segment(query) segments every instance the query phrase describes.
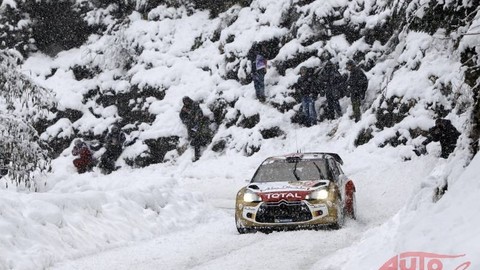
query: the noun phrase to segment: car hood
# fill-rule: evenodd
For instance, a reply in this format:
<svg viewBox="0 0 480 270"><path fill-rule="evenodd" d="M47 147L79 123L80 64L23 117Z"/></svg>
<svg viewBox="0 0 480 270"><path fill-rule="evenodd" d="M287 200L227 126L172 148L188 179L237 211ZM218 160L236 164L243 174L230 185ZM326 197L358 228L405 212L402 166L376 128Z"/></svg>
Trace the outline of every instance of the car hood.
<svg viewBox="0 0 480 270"><path fill-rule="evenodd" d="M247 188L257 193L262 199L262 201L271 202L286 200L287 201L295 201L304 200L306 196L312 192L312 191L322 187L328 187L330 180L316 180L314 181L303 181L281 182L255 183L251 183Z"/></svg>

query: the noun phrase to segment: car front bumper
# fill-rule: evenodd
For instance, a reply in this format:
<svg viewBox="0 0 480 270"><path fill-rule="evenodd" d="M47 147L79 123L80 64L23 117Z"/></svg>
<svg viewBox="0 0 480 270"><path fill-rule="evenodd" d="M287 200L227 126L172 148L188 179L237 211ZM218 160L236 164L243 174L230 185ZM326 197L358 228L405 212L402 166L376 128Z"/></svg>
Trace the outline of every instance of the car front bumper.
<svg viewBox="0 0 480 270"><path fill-rule="evenodd" d="M265 229L290 228L294 229L301 228L314 228L337 224L338 222L338 211L339 207L335 203L328 201L316 201L310 202L302 199L302 201L290 202L284 201L273 203L267 203L263 202L257 203L238 203L236 209L237 227L256 229Z"/></svg>

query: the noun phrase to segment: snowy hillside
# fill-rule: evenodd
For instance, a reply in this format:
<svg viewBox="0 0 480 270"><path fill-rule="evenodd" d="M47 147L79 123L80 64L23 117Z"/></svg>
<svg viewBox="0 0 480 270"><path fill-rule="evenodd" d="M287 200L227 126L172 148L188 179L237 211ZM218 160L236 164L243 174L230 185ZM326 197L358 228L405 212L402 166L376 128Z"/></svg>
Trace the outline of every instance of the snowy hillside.
<svg viewBox="0 0 480 270"><path fill-rule="evenodd" d="M51 56L38 52L27 56L17 70L40 86L53 92L56 102L39 137L53 147L52 171L36 182L37 193L10 186L0 189L0 269L322 269L378 269L391 258L406 251L465 256L444 263L451 268L469 260L472 269L480 268L478 204L475 199L480 187L478 180L479 157L471 154L477 146L476 128L478 109L478 54L480 50L480 35L473 35L480 24L480 11L469 0L458 6L458 12L468 12L467 19L455 27L444 27L428 20L434 10L419 1L313 1L255 0L247 7L234 6L213 19L207 11L162 5L129 13L125 20L111 17L112 7L94 9L85 16L92 25L104 24L106 31L90 35L83 45ZM233 211L235 195L265 157L298 151L336 151L345 161L344 170L356 182L359 217L338 231L299 231L267 234L237 235ZM362 121L355 123L351 118L352 110L349 97L339 100L344 114L340 119L322 121L309 129L291 121L300 109L292 90L301 66L321 68L329 56L343 73L348 59L355 59L366 72L369 83ZM72 164L72 142L74 138L101 139L112 123L120 124L130 143L118 161L121 168L108 176L97 170L79 176ZM187 133L178 116L184 95L201 102L201 108L211 121L214 137L199 161L193 163ZM448 118L461 133L456 150L448 159L440 159L440 143L428 144L428 155L416 156L413 151L425 138L426 132L438 117ZM267 102L261 103L256 99L246 55L255 41L269 45L270 58L266 81ZM448 182L450 190L434 204L434 191ZM321 117L325 99L321 96L316 102ZM1 178L2 187L9 183L9 178ZM2 7L14 2L2 1Z"/></svg>
<svg viewBox="0 0 480 270"><path fill-rule="evenodd" d="M41 137L53 146L56 152L61 152L74 137L101 138L112 123L118 123L136 143L125 151L123 158L131 166L142 166L162 162L166 153L176 156L181 154L186 144L186 130L179 122L178 114L182 105L181 98L187 95L200 102L205 114L210 118L215 135L211 146L219 153L231 151L252 154L260 149L263 141L273 137L281 137L285 132L283 125L294 117L300 105L294 98L292 86L297 80L300 66L322 69L326 57L330 56L342 73L346 73L345 64L348 59L354 59L368 71L369 85L364 110L368 109L363 128L355 136L364 143L366 137L375 137L377 145L418 144L419 136L432 125L435 117L445 117L452 120L458 128L470 132L468 123L475 100L471 86L465 83L465 66L460 59L461 54L473 46L470 36L460 40L461 48L455 51L457 41L439 30L432 35L425 32L406 29L389 37L387 24L380 40L372 41L375 35L366 30L382 25L383 17L395 12L377 2L367 2L365 9L357 11L357 7L342 1L315 1L309 4L294 4L289 1L254 1L249 8L235 7L211 20L207 12L190 13L187 9L162 6L152 9L147 15L134 11L127 19L101 35L91 35L85 46L60 53L53 59L40 54L27 58L21 69L33 77L37 83L54 91L58 99L58 113ZM263 42L269 47L270 67L266 75L268 106L258 107L251 82L250 69L246 56L254 42ZM333 20L341 10L345 10L343 20L327 23L326 28L338 25L339 29L312 29L318 26L314 17ZM340 100L344 111L351 115L348 97ZM385 10L382 16L368 14L372 8ZM317 104L322 118L324 100L320 99ZM295 15L297 19L286 26L287 17ZM402 5L415 10L416 2ZM475 30L475 20L470 27ZM364 23L366 28L357 28Z"/></svg>

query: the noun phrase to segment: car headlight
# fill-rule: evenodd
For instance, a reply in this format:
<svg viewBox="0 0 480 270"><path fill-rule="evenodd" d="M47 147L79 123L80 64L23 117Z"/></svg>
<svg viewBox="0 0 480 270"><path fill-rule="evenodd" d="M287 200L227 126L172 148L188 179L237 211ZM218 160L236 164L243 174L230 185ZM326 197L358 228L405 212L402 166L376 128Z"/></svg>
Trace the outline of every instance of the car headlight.
<svg viewBox="0 0 480 270"><path fill-rule="evenodd" d="M308 195L306 197L307 200L323 200L327 199L329 194L328 190L324 189L321 189L314 191Z"/></svg>
<svg viewBox="0 0 480 270"><path fill-rule="evenodd" d="M263 200L255 193L249 190L246 190L244 194L243 199L246 202L259 202Z"/></svg>

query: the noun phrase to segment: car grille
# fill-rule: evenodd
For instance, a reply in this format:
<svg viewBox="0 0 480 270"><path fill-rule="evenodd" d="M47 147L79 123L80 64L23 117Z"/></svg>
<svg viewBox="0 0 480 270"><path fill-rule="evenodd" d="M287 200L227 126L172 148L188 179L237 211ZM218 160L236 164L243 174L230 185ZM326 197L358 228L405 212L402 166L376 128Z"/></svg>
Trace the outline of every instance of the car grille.
<svg viewBox="0 0 480 270"><path fill-rule="evenodd" d="M255 220L260 223L281 223L298 222L307 221L312 219L312 215L308 207L302 202L289 202L284 201L277 203L265 203L260 206L257 212Z"/></svg>

